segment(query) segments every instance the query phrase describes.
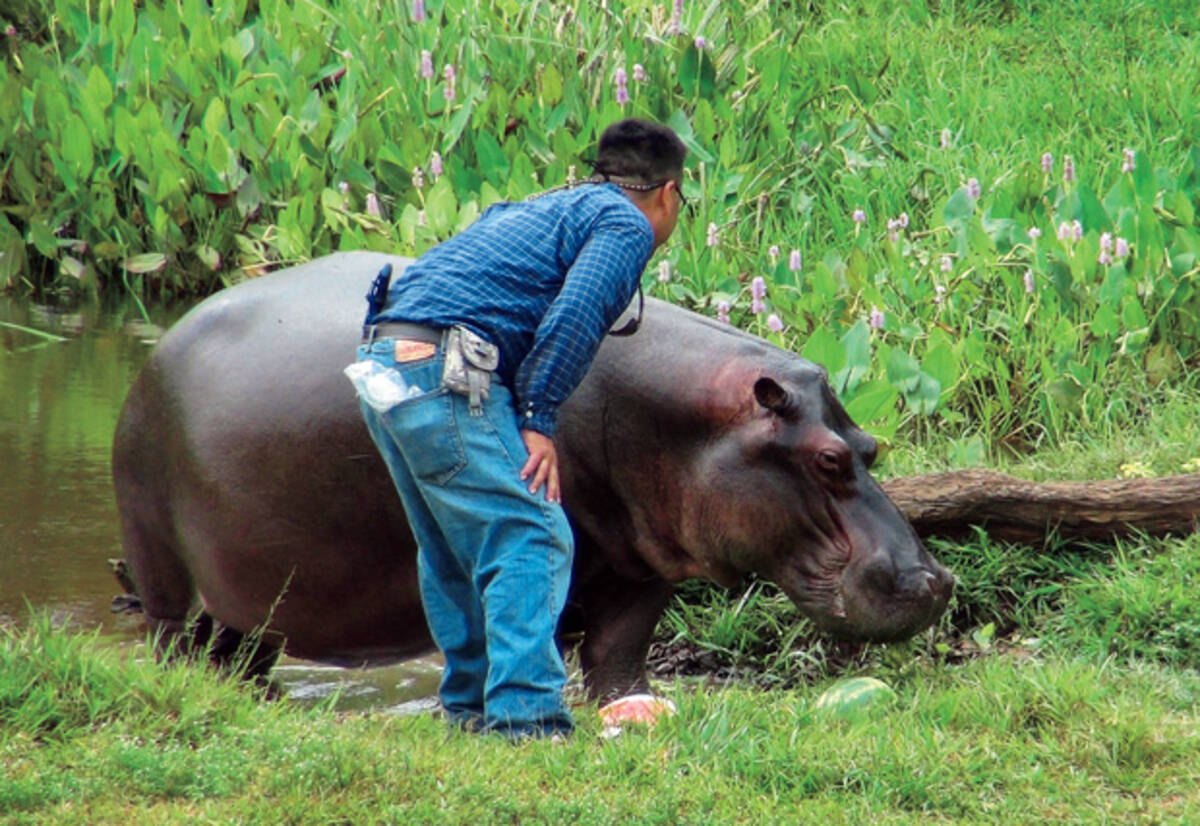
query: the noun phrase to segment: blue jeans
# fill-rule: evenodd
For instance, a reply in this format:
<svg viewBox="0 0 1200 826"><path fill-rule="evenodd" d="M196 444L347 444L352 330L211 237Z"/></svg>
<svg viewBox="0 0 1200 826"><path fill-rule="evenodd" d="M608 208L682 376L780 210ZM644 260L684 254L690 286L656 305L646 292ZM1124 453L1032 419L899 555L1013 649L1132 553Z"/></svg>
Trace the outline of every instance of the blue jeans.
<svg viewBox="0 0 1200 826"><path fill-rule="evenodd" d="M532 493L518 475L528 455L519 431L511 391L494 379L481 416L469 416L467 399L441 387L442 354L418 361L395 364L393 339L380 339L359 348L358 355L397 370L408 384L424 391L382 413L360 401L367 427L390 471L418 545L418 577L427 622L446 663L438 695L451 721L517 738L570 732L574 725L562 697L567 674L556 642L556 628L567 597L573 552L572 532L561 507L545 501L545 490Z"/></svg>

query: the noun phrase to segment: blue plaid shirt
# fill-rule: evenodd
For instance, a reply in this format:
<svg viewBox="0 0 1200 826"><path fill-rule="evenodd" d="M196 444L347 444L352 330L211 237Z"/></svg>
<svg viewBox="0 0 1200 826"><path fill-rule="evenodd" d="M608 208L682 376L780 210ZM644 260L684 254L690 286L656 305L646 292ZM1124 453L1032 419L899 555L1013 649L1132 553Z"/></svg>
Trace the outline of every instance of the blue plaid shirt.
<svg viewBox="0 0 1200 826"><path fill-rule="evenodd" d="M368 322L401 321L444 327L461 324L497 345L501 354L498 372L515 394L521 426L552 437L559 407L581 381L606 333L631 301L654 246L653 231L647 218L615 184L585 185L551 193L527 202L494 204L465 231L425 253L392 282L384 308Z"/></svg>

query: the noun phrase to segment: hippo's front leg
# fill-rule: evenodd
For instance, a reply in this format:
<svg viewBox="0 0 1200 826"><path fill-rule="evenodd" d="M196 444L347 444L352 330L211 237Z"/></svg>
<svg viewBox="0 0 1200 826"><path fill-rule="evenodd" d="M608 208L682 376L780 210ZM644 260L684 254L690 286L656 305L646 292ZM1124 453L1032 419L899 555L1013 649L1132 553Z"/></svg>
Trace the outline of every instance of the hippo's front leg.
<svg viewBox="0 0 1200 826"><path fill-rule="evenodd" d="M646 659L650 641L658 621L672 593L671 584L656 576L641 580L629 580L612 573L606 576L597 576L581 586L576 598L583 610L584 636L579 651L586 689L590 698L603 702L628 695L646 692L649 686L646 674Z"/></svg>

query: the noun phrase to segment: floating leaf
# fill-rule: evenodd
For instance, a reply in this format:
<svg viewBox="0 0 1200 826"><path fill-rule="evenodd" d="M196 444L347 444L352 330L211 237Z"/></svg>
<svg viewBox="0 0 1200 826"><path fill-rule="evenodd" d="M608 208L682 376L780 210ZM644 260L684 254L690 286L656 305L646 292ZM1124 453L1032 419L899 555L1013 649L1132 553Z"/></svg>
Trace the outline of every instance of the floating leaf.
<svg viewBox="0 0 1200 826"><path fill-rule="evenodd" d="M167 259L164 254L157 252L140 254L126 259L122 262L123 268L130 273L141 274L160 271L166 267Z"/></svg>

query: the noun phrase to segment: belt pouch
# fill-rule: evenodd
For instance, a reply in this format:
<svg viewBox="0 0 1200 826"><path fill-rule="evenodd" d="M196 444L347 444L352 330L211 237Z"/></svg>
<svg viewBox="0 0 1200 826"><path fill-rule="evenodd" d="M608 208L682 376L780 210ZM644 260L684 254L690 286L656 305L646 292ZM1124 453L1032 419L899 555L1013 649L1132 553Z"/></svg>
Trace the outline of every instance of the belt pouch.
<svg viewBox="0 0 1200 826"><path fill-rule="evenodd" d="M499 352L497 347L463 326L457 325L446 330L442 384L452 391L468 398L470 415L482 416L482 404L489 396L491 373L499 364Z"/></svg>

